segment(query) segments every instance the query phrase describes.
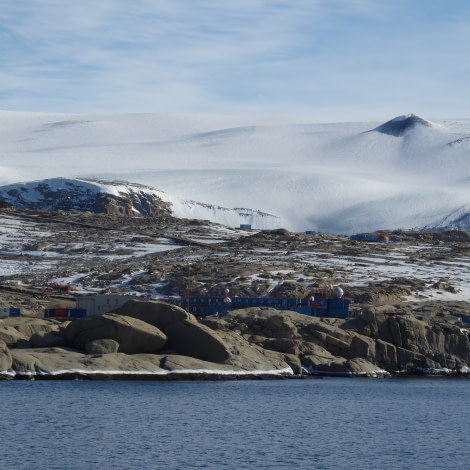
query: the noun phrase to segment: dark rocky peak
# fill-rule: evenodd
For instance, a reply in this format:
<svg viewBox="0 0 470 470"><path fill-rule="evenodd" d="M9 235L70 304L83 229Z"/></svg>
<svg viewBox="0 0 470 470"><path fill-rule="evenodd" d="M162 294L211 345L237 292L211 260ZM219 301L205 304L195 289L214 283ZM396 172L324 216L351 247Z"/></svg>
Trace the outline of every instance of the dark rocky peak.
<svg viewBox="0 0 470 470"><path fill-rule="evenodd" d="M372 130L380 132L384 134L391 135L397 137L403 136L411 130L418 126L431 127L432 125L430 122L414 114L409 114L407 115L399 116L379 126Z"/></svg>

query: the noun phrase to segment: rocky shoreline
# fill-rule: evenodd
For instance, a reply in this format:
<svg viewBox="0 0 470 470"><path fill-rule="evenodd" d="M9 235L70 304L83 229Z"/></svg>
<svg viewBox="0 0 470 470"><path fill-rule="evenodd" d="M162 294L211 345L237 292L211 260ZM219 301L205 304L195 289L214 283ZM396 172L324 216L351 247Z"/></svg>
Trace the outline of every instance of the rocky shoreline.
<svg viewBox="0 0 470 470"><path fill-rule="evenodd" d="M6 317L0 323L0 379L14 379L153 380L229 380L279 378L305 378L327 376L358 377L392 377L398 375L432 374L466 376L470 374L470 349L469 332L462 323L431 319L418 319L411 314L391 316L368 311L354 318L342 319L317 318L269 308L254 308L234 310L221 317L207 317L198 319L179 307L161 302L132 300L111 313L95 317L67 321L29 317Z"/></svg>

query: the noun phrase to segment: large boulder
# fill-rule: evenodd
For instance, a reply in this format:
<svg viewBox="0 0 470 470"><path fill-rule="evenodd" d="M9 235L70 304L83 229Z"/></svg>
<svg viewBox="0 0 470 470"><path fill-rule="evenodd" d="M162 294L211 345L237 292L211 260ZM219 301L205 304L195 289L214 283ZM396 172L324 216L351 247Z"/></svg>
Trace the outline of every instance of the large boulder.
<svg viewBox="0 0 470 470"><path fill-rule="evenodd" d="M126 354L155 353L159 351L165 347L167 340L166 335L156 327L138 319L112 313L108 313L98 317L76 320L72 322L66 327L62 333L67 345L71 347L83 350L88 342L100 339L112 339L119 343L119 351Z"/></svg>
<svg viewBox="0 0 470 470"><path fill-rule="evenodd" d="M59 325L56 321L51 319L31 318L18 317L14 317L10 319L10 324L29 340L33 335L38 333L41 334L52 332L57 332L59 329Z"/></svg>
<svg viewBox="0 0 470 470"><path fill-rule="evenodd" d="M31 338L36 335L43 335L50 333L57 332L59 329L59 325L57 322L47 319L20 317L7 317L0 322L0 340L3 340L9 347L31 347Z"/></svg>
<svg viewBox="0 0 470 470"><path fill-rule="evenodd" d="M186 319L170 325L165 331L168 337L168 347L176 351L180 354L211 362L222 363L231 357L227 346L217 333L205 325Z"/></svg>
<svg viewBox="0 0 470 470"><path fill-rule="evenodd" d="M112 311L114 313L138 319L156 327L162 331L165 331L168 327L177 322L184 320L191 320L196 321L195 317L180 307L163 302L143 301L132 300Z"/></svg>
<svg viewBox="0 0 470 470"><path fill-rule="evenodd" d="M0 329L0 341L2 341L9 346L16 346L18 342L22 341L25 342L29 342L25 335L19 332L18 330L11 326L2 326Z"/></svg>

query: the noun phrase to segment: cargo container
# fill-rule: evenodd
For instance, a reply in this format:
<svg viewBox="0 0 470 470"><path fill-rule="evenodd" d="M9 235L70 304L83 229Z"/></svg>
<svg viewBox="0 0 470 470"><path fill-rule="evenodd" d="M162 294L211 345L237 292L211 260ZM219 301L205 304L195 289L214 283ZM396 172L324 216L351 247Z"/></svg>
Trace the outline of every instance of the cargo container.
<svg viewBox="0 0 470 470"><path fill-rule="evenodd" d="M19 317L20 315L20 309L18 308L10 307L8 308L0 308L0 317Z"/></svg>
<svg viewBox="0 0 470 470"><path fill-rule="evenodd" d="M67 318L82 318L86 317L87 311L86 313L86 309L82 309L74 308L72 309L67 309Z"/></svg>
<svg viewBox="0 0 470 470"><path fill-rule="evenodd" d="M85 309L81 309L59 308L51 308L49 309L45 309L44 316L46 318L81 318L86 317L86 313L87 313Z"/></svg>
<svg viewBox="0 0 470 470"><path fill-rule="evenodd" d="M350 236L350 240L355 241L362 241L375 242L386 243L390 242L390 240L388 236L383 234L367 233L360 233L362 234L357 234Z"/></svg>
<svg viewBox="0 0 470 470"><path fill-rule="evenodd" d="M45 309L45 315L44 313L45 318L51 318L55 316L55 310L53 309Z"/></svg>
<svg viewBox="0 0 470 470"><path fill-rule="evenodd" d="M9 316L12 317L20 317L20 309L18 308L10 308Z"/></svg>

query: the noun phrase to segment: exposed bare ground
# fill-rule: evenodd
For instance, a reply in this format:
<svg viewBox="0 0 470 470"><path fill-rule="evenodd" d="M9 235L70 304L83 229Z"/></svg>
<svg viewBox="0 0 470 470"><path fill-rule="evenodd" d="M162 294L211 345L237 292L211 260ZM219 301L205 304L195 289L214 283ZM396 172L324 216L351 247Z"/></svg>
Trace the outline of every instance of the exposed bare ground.
<svg viewBox="0 0 470 470"><path fill-rule="evenodd" d="M204 221L175 219L167 216L138 218L66 212L35 212L0 209L3 231L0 240L0 307L20 307L25 315L43 316L43 308L54 306L73 306L75 294L109 292L156 296L174 295L188 289L197 294L220 295L228 287L232 296L262 296L304 298L316 289L331 285L340 285L351 302L351 310L397 311L404 310L420 315L458 317L470 311L464 292L470 278L466 276L470 266L470 235L466 232L389 232L392 243L375 243L352 241L348 237L325 234L310 235L283 230L263 231L248 231L224 227ZM70 284L74 291L68 292L51 289L51 282Z"/></svg>

